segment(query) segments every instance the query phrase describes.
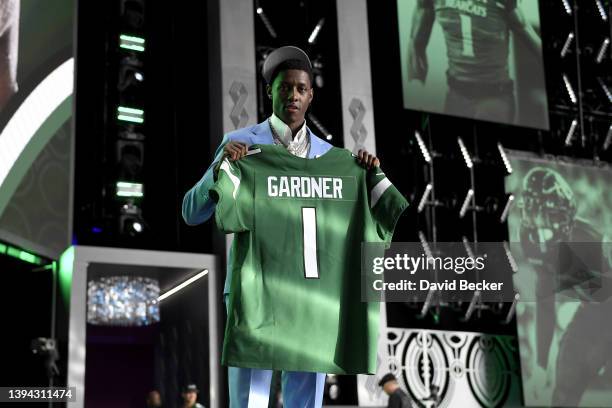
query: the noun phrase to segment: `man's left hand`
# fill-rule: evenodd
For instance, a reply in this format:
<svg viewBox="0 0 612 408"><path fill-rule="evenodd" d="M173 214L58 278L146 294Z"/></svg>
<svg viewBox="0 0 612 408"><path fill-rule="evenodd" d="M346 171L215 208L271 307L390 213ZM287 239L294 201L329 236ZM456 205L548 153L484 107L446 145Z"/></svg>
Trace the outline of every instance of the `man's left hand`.
<svg viewBox="0 0 612 408"><path fill-rule="evenodd" d="M363 149L360 149L357 154L357 159L360 164L364 167L368 169L370 169L374 167L379 167L380 165L380 160L375 156L371 154L367 151Z"/></svg>

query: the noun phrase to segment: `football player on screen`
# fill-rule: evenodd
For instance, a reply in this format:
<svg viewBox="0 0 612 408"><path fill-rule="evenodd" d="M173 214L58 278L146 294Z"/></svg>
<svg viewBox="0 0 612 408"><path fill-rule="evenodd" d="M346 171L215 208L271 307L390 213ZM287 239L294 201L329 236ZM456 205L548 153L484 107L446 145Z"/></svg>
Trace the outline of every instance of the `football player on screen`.
<svg viewBox="0 0 612 408"><path fill-rule="evenodd" d="M428 60L426 52L434 22L438 21L442 29L446 43L448 62L447 78L448 90L445 101L444 112L453 115L512 123L515 116L515 104L514 85L509 72L510 32L512 32L514 40L521 42L535 53L541 54L541 40L535 30L526 20L516 0L416 0L417 4L413 16L408 51L408 79L425 83L428 72Z"/></svg>
<svg viewBox="0 0 612 408"><path fill-rule="evenodd" d="M612 284L610 280L610 241L598 231L595 224L579 217L577 199L568 182L555 170L543 167L534 167L524 177L519 203L521 218L519 237L524 256L536 273L536 334L537 364L545 370L552 364L556 375L553 387L552 402L553 406L578 406L586 391L600 373L612 364L612 353L609 346L612 342L612 327L609 323L609 317L612 312ZM564 331L558 322L563 318L560 308L564 298L579 305ZM555 361L548 361L553 348L558 348ZM555 330L562 336L555 338ZM612 386L605 391L612 391Z"/></svg>

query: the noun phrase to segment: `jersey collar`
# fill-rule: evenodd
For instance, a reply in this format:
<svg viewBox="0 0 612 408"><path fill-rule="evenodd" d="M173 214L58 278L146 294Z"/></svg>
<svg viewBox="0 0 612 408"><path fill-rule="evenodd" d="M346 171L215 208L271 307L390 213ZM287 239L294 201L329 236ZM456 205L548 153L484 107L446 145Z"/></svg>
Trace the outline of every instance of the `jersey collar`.
<svg viewBox="0 0 612 408"><path fill-rule="evenodd" d="M253 134L252 138L252 144L273 144L274 142L273 136L269 124L267 120L266 120L255 125L250 129ZM320 153L316 154L314 152L326 151L325 142L316 136L308 126L304 125L304 126L310 137L311 147L308 158L314 158L322 155Z"/></svg>

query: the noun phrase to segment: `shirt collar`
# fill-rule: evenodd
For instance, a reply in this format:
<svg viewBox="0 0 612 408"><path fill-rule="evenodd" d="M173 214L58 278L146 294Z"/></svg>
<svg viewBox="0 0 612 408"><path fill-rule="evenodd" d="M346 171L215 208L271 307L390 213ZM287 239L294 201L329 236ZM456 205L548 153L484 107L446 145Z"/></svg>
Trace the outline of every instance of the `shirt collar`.
<svg viewBox="0 0 612 408"><path fill-rule="evenodd" d="M285 146L289 146L293 144L300 144L304 142L304 138L306 138L307 132L306 119L296 134L295 138L293 138L291 128L286 124L277 116L273 112L270 118L270 123L274 131L281 141Z"/></svg>

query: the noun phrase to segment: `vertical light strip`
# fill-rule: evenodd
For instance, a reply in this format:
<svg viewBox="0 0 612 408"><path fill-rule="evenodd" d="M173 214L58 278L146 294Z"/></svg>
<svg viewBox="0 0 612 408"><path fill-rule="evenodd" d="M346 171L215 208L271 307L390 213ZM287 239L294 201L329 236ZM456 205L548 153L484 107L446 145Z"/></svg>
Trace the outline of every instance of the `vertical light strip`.
<svg viewBox="0 0 612 408"><path fill-rule="evenodd" d="M610 146L612 143L612 124L611 124L608 130L607 135L604 141L603 148L605 150L607 150Z"/></svg>
<svg viewBox="0 0 612 408"><path fill-rule="evenodd" d="M473 162L467 149L461 137L458 137L458 141L459 147L467 167L470 169L473 167Z"/></svg>
<svg viewBox="0 0 612 408"><path fill-rule="evenodd" d="M572 42L575 36L574 35L572 32L570 32L563 47L561 51L561 57L564 58L567 54L570 48Z"/></svg>
<svg viewBox="0 0 612 408"><path fill-rule="evenodd" d="M72 284L73 275L75 259L75 246L71 246L65 250L60 257L59 264L59 285L60 293L63 299L64 305L68 306L70 303Z"/></svg>
<svg viewBox="0 0 612 408"><path fill-rule="evenodd" d="M566 137L565 139L565 143L566 147L571 145L574 134L578 125L578 121L577 119L573 119L573 121L572 121Z"/></svg>
<svg viewBox="0 0 612 408"><path fill-rule="evenodd" d="M606 84L601 77L597 77L597 79L602 89L606 95L610 103L612 103L612 94L608 88Z"/></svg>
<svg viewBox="0 0 612 408"><path fill-rule="evenodd" d="M316 40L321 29L324 23L325 18L321 18L313 30L308 39L308 44L313 44Z"/></svg>
<svg viewBox="0 0 612 408"><path fill-rule="evenodd" d="M502 145L498 141L497 146L498 150L502 159L504 165L508 174L512 174L513 170L513 169L509 160Z"/></svg>
<svg viewBox="0 0 612 408"><path fill-rule="evenodd" d="M608 17L605 9L603 5L600 0L595 0L596 6L603 21L607 21L608 19Z"/></svg>
<svg viewBox="0 0 612 408"><path fill-rule="evenodd" d="M273 26L267 16L264 12L263 8L259 7L256 10L257 15L259 16L262 22L268 31L268 32L272 38L277 38L277 34Z"/></svg>
<svg viewBox="0 0 612 408"><path fill-rule="evenodd" d="M433 184L432 183L428 183L422 196L417 208L417 212L420 213L422 212L429 199L429 196L433 188Z"/></svg>
<svg viewBox="0 0 612 408"><path fill-rule="evenodd" d="M567 92L569 96L572 103L575 104L577 103L577 98L569 79L566 74L563 74L563 80L565 84Z"/></svg>
<svg viewBox="0 0 612 408"><path fill-rule="evenodd" d="M602 62L606 54L608 47L610 43L610 39L609 38L605 38L597 54L596 61L598 64Z"/></svg>
<svg viewBox="0 0 612 408"><path fill-rule="evenodd" d="M471 201L474 195L474 190L470 188L467 193L459 213L460 218L463 218L470 207Z"/></svg>
<svg viewBox="0 0 612 408"><path fill-rule="evenodd" d="M572 10L570 5L568 1L569 0L562 0L563 5L565 10L568 15L570 15L572 14Z"/></svg>
<svg viewBox="0 0 612 408"><path fill-rule="evenodd" d="M415 130L415 137L420 150L424 159L427 163L431 163L432 159L430 154L419 132Z"/></svg>
<svg viewBox="0 0 612 408"><path fill-rule="evenodd" d="M333 136L327 129L313 114L309 113L308 115L308 119L319 129L324 136L325 136L326 140L330 140L334 137Z"/></svg>
<svg viewBox="0 0 612 408"><path fill-rule="evenodd" d="M508 261L511 268L514 274L515 273L519 271L518 266L514 258L510 249L510 246L507 241L503 241L503 247Z"/></svg>
<svg viewBox="0 0 612 408"><path fill-rule="evenodd" d="M465 250L469 258L473 259L477 258L476 257L470 244L470 242L467 238L466 236L462 236L462 242Z"/></svg>
<svg viewBox="0 0 612 408"><path fill-rule="evenodd" d="M510 210L512 207L515 201L515 196L512 194L510 194L505 205L501 215L500 218L500 222L503 223L507 220Z"/></svg>

